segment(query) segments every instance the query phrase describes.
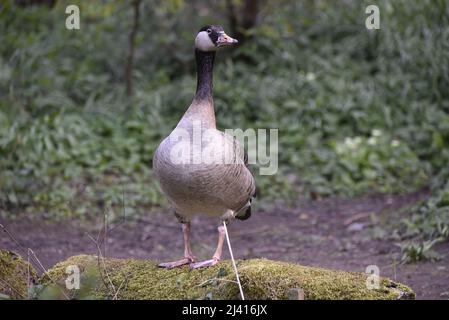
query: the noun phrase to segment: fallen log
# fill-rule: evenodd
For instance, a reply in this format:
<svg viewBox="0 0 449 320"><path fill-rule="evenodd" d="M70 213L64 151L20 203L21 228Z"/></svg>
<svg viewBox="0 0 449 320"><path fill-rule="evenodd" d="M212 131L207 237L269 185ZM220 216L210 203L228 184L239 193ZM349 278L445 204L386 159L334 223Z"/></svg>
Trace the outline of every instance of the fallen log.
<svg viewBox="0 0 449 320"><path fill-rule="evenodd" d="M192 270L187 267L169 270L158 268L155 261L146 260L99 258L95 256L82 255L72 257L53 266L39 281L42 290L37 294L37 298L50 299L64 298L89 299L239 299L239 291L230 261L223 261L214 267ZM237 261L241 282L247 299L387 299L414 299L415 295L411 288L386 278L380 278L378 288L370 289L367 285L368 274L332 270L264 259L252 259ZM80 270L80 290L66 290L65 283L73 278L73 270ZM65 290L65 295L61 294L61 288Z"/></svg>

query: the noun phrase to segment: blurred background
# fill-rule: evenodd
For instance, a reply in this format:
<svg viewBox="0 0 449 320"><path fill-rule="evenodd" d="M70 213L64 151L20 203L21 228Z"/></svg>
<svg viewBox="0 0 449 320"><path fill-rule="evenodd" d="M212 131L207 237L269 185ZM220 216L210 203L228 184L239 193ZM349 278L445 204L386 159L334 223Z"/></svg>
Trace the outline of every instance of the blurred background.
<svg viewBox="0 0 449 320"><path fill-rule="evenodd" d="M168 204L153 179L151 165L153 153L161 139L171 131L191 101L196 87L193 45L195 34L205 24L220 24L241 43L238 47L220 51L216 60L214 94L217 123L220 128L279 128L280 170L275 176L256 176L260 194L250 226L254 233L247 235L243 222L234 235L239 257L265 256L283 260L361 271L369 258L381 256L390 273L397 272L396 263L424 263L422 272L406 267L404 281L420 281L422 295L436 298L449 297L448 259L449 213L449 2L442 0L406 1L249 0L192 1L178 0L91 0L3 0L0 5L0 217L25 241L48 247L44 235L51 235L55 225L69 221L76 228L100 219L106 211L111 224L122 219L125 206L127 218L149 223L167 209ZM160 246L133 251L136 242L149 241L156 230L151 229L147 238L130 239L128 246L116 250L119 254L156 258L170 257ZM174 218L165 214L172 227L159 231L176 235L176 242L165 243L175 257L181 253L181 237ZM67 30L65 9L71 3L80 7L80 30ZM375 3L380 9L380 30L367 30L365 7ZM65 255L60 253L46 257L50 264ZM34 230L39 230L40 238L27 238ZM5 236L0 242L5 247L13 246ZM265 230L266 221L280 230ZM429 270L441 270L434 280ZM210 248L216 242L211 233ZM342 254L330 257L329 252Z"/></svg>

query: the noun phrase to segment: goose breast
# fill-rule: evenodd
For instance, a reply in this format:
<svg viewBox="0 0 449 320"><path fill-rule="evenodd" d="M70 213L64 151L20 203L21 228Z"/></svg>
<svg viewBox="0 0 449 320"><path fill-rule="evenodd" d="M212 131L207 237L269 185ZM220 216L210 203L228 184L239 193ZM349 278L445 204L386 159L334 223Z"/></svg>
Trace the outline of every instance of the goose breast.
<svg viewBox="0 0 449 320"><path fill-rule="evenodd" d="M211 129L203 133L203 140L179 140L175 133L164 139L158 148L153 159L153 166L156 178L159 182L162 189L173 205L178 214L188 217L198 214L214 216L222 216L230 210L236 212L247 204L253 193L255 188L254 178L244 163L244 150L240 143L231 136L215 129Z"/></svg>

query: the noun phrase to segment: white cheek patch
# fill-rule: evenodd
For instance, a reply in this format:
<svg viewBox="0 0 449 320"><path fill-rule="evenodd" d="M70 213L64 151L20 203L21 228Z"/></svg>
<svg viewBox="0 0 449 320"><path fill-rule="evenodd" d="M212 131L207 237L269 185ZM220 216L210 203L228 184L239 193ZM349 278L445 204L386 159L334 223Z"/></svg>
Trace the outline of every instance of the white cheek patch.
<svg viewBox="0 0 449 320"><path fill-rule="evenodd" d="M217 49L216 47L211 40L207 32L206 31L203 31L199 32L195 40L195 47L200 50L203 51L214 51Z"/></svg>

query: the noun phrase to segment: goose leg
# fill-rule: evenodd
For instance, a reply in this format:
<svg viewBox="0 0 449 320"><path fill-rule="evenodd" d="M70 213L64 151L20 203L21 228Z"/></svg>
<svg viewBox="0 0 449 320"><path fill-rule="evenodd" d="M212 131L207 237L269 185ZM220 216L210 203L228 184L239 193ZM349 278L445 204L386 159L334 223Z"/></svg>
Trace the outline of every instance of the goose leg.
<svg viewBox="0 0 449 320"><path fill-rule="evenodd" d="M183 266L189 264L193 263L195 261L196 257L194 257L191 250L190 241L190 222L187 222L182 224L182 228L184 243L184 258L176 261L171 262L161 263L157 266L164 268L170 269Z"/></svg>
<svg viewBox="0 0 449 320"><path fill-rule="evenodd" d="M212 259L190 264L190 269L194 269L213 266L217 264L221 258L223 245L225 236L225 231L223 226L219 226L218 228L218 232L219 234L217 247Z"/></svg>

